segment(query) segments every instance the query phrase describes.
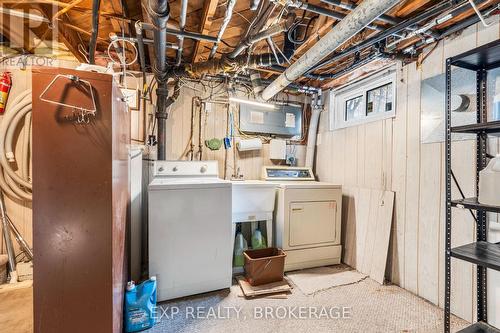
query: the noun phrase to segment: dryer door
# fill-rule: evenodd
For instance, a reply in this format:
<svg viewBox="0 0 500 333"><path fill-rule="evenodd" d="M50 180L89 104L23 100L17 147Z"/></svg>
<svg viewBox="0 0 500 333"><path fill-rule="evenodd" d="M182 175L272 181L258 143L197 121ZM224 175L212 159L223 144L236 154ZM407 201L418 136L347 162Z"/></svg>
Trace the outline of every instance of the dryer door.
<svg viewBox="0 0 500 333"><path fill-rule="evenodd" d="M304 201L300 202L291 202L289 206L289 247L302 246L312 246L316 245L321 246L328 245L335 242L336 238L336 215L337 205L336 201Z"/></svg>

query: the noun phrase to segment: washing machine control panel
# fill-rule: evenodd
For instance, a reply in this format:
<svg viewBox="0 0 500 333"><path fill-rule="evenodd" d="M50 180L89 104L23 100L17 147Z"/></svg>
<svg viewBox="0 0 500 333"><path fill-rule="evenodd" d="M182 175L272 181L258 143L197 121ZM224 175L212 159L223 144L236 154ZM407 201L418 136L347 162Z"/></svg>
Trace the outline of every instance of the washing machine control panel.
<svg viewBox="0 0 500 333"><path fill-rule="evenodd" d="M154 177L163 177L167 178L174 177L218 177L218 161L154 161Z"/></svg>

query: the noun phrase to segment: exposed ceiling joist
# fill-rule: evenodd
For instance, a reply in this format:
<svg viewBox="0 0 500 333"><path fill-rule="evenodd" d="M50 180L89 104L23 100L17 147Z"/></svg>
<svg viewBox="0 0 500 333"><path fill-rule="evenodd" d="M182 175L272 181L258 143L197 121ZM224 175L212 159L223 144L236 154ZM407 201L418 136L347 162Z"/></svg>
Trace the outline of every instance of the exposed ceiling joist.
<svg viewBox="0 0 500 333"><path fill-rule="evenodd" d="M308 49L314 44L330 30L335 20L331 18L327 18L325 23L321 25L318 29L311 34L306 41L297 48L294 54L293 59L297 59Z"/></svg>
<svg viewBox="0 0 500 333"><path fill-rule="evenodd" d="M117 14L122 16L123 17L125 13L124 10L123 6L123 2L120 0L109 0L109 5L106 7L111 7L115 13L115 15ZM128 24L125 24L125 22L116 20L110 20L113 27L114 31L118 31L121 32L122 28L126 36L130 35L130 30Z"/></svg>
<svg viewBox="0 0 500 333"><path fill-rule="evenodd" d="M204 2L204 5L201 18L200 33L206 35L210 32L210 30L217 7L218 3L218 0L209 0ZM202 53L205 42L197 41L194 50L192 60L193 58L193 63L198 62Z"/></svg>
<svg viewBox="0 0 500 333"><path fill-rule="evenodd" d="M146 9L147 4L146 1L142 0L140 2L141 6L141 10L142 16L143 17L142 21L148 23L152 23L151 19ZM154 62L154 49L153 45L148 45L144 48L149 56L149 64L153 64ZM151 31L144 31L144 37L151 38L153 38L153 35Z"/></svg>
<svg viewBox="0 0 500 333"><path fill-rule="evenodd" d="M85 63L87 62L85 58L78 50L78 45L80 44L81 38L76 31L69 29L59 29L57 23L54 22L53 31L57 31L57 34L58 40L62 42L75 57L79 61ZM68 15L64 14L59 17L58 20L64 24L71 24L68 19ZM52 17L50 11L45 8L41 6L40 8L44 14L48 17Z"/></svg>

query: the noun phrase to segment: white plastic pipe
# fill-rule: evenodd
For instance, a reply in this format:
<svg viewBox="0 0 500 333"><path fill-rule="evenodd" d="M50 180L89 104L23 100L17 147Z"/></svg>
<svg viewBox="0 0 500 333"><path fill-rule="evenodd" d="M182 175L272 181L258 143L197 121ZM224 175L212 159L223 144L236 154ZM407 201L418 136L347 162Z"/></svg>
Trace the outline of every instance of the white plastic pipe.
<svg viewBox="0 0 500 333"><path fill-rule="evenodd" d="M318 126L319 122L319 118L322 111L321 100L321 96L315 95L311 104L312 110L311 118L309 125L307 145L306 148L305 167L313 168L314 164L315 151Z"/></svg>
<svg viewBox="0 0 500 333"><path fill-rule="evenodd" d="M31 99L31 91L29 90L20 94L10 103L4 116L0 128L0 189L8 196L14 199L32 201L32 195L31 190L32 186L29 180L29 148L31 139L30 135L31 115L32 108ZM12 144L15 130L24 117L24 126L25 124L23 139L23 146L25 151L23 164L22 175L17 174L10 163L15 160Z"/></svg>
<svg viewBox="0 0 500 333"><path fill-rule="evenodd" d="M327 56L382 14L387 11L399 2L398 0L365 0L343 19L329 32L315 44L295 62L283 72L280 76L264 89L261 97L265 100L269 100L291 83L300 77Z"/></svg>
<svg viewBox="0 0 500 333"><path fill-rule="evenodd" d="M26 179L29 179L30 156L31 132L31 123L32 113L28 113L25 117L24 123L23 138L23 152L22 177Z"/></svg>

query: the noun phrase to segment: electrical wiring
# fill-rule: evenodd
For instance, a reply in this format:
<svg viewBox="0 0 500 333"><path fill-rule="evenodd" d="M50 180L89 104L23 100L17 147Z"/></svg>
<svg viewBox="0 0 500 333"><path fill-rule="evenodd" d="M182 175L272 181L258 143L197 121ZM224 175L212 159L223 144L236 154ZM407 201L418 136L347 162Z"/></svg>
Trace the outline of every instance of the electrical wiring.
<svg viewBox="0 0 500 333"><path fill-rule="evenodd" d="M87 63L89 63L88 54L88 52L84 49L83 45L79 43L77 48L79 53L83 56Z"/></svg>
<svg viewBox="0 0 500 333"><path fill-rule="evenodd" d="M304 13L302 17L298 22L297 22L293 24L291 28L289 29L287 34L288 40L295 44L300 45L304 43L307 40L308 36L308 32L312 23L317 19L319 18L319 15L314 16L310 18L309 19L307 24L306 24L303 36L301 39L297 39L297 30L302 24L302 22L304 18Z"/></svg>

